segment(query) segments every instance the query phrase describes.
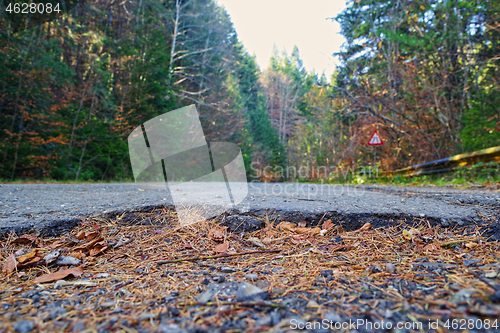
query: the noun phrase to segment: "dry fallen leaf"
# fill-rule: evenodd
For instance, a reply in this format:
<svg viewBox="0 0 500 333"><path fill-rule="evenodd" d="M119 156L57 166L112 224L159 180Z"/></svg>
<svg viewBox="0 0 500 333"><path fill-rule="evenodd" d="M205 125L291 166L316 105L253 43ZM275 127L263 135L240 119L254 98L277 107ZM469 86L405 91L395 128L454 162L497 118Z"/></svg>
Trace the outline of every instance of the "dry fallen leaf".
<svg viewBox="0 0 500 333"><path fill-rule="evenodd" d="M80 231L75 237L76 239L81 240L85 239L86 232L84 231Z"/></svg>
<svg viewBox="0 0 500 333"><path fill-rule="evenodd" d="M322 230L318 227L311 228L301 227L297 227L294 231L297 233L301 234L305 234L313 236L318 235L320 235L321 231Z"/></svg>
<svg viewBox="0 0 500 333"><path fill-rule="evenodd" d="M95 256L99 254L104 252L107 248L108 250L108 246L107 246L103 244L99 244L90 250L89 255L90 256Z"/></svg>
<svg viewBox="0 0 500 333"><path fill-rule="evenodd" d="M277 227L283 230L302 234L314 235L318 235L321 233L321 229L318 227L311 228L305 227L296 227L294 223L288 222L282 221L284 222L279 223Z"/></svg>
<svg viewBox="0 0 500 333"><path fill-rule="evenodd" d="M228 243L226 240L226 242L219 244L214 248L214 251L220 253L226 253L228 250Z"/></svg>
<svg viewBox="0 0 500 333"><path fill-rule="evenodd" d="M132 239L131 239L124 237L120 237L119 241L114 246L114 248L118 248L131 242L132 242Z"/></svg>
<svg viewBox="0 0 500 333"><path fill-rule="evenodd" d="M272 229L267 230L265 231L265 235L268 237L272 237L276 235L276 230Z"/></svg>
<svg viewBox="0 0 500 333"><path fill-rule="evenodd" d="M21 236L12 241L13 244L27 244L36 242L38 240L36 236L25 234Z"/></svg>
<svg viewBox="0 0 500 333"><path fill-rule="evenodd" d="M225 234L227 227L225 226L217 226L210 229L208 235L209 238L216 241L223 241L225 236Z"/></svg>
<svg viewBox="0 0 500 333"><path fill-rule="evenodd" d="M64 270L63 270L53 273L44 275L37 278L32 282L37 283L46 283L55 281L63 279L71 275L74 277L77 277L83 274L83 270L82 267L76 267Z"/></svg>
<svg viewBox="0 0 500 333"><path fill-rule="evenodd" d="M425 246L424 247L423 249L427 251L437 251L438 249L438 247L432 244L429 244Z"/></svg>
<svg viewBox="0 0 500 333"><path fill-rule="evenodd" d="M277 225L277 228L282 230L294 232L297 227L296 227L294 223L283 221Z"/></svg>
<svg viewBox="0 0 500 333"><path fill-rule="evenodd" d="M469 242L465 244L466 247L470 249L476 248L478 245L477 243L473 242Z"/></svg>
<svg viewBox="0 0 500 333"><path fill-rule="evenodd" d="M73 248L73 251L80 251L87 252L91 249L98 243L104 240L104 238L102 237L100 237L93 240L86 244Z"/></svg>
<svg viewBox="0 0 500 333"><path fill-rule="evenodd" d="M259 239L255 237L251 237L247 239L247 241L260 248L266 249L267 248L265 244Z"/></svg>
<svg viewBox="0 0 500 333"><path fill-rule="evenodd" d="M292 235L290 236L290 240L295 244L299 244L304 242L309 238L307 237L309 236L301 234L303 235Z"/></svg>
<svg viewBox="0 0 500 333"><path fill-rule="evenodd" d="M329 220L324 221L322 227L323 230L328 230L332 228L333 226L334 228L334 224L331 219L327 219Z"/></svg>
<svg viewBox="0 0 500 333"><path fill-rule="evenodd" d="M274 240L270 237L266 237L261 241L265 244L269 244Z"/></svg>
<svg viewBox="0 0 500 333"><path fill-rule="evenodd" d="M39 257L35 257L30 260L21 264L18 264L18 268L20 269L35 265L35 264L39 263L44 259Z"/></svg>
<svg viewBox="0 0 500 333"><path fill-rule="evenodd" d="M13 253L9 256L4 264L2 271L8 274L12 273L16 268L17 266L17 262Z"/></svg>
<svg viewBox="0 0 500 333"><path fill-rule="evenodd" d="M369 230L371 227L371 223L368 222L366 223L359 229L357 231L361 232Z"/></svg>
<svg viewBox="0 0 500 333"><path fill-rule="evenodd" d="M21 264L26 263L24 262L30 261L37 255L38 251L38 249L35 250L27 254L21 256L17 258L17 261Z"/></svg>

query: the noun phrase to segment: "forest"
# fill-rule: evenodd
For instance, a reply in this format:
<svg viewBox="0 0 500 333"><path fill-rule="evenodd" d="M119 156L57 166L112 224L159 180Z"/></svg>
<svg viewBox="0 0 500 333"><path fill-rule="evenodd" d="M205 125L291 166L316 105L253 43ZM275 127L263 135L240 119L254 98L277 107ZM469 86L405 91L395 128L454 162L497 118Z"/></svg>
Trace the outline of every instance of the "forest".
<svg viewBox="0 0 500 333"><path fill-rule="evenodd" d="M58 19L19 31L14 30L5 14L0 17L0 179L6 181L22 179L73 181L133 181L126 138L134 128L157 115L196 103L207 141L225 141L237 143L242 151L249 179L268 181L330 179L330 171L347 166L357 168L373 164L373 148L366 143L376 129L385 143L377 149L378 168L388 170L500 145L500 2L491 0L364 0L348 1L345 11L330 20L339 21L346 43L337 56L342 63L331 77L305 70L297 47L290 54L276 52L266 68L260 68L241 42L226 11L213 0L86 0ZM302 176L282 171L302 168L307 170Z"/></svg>

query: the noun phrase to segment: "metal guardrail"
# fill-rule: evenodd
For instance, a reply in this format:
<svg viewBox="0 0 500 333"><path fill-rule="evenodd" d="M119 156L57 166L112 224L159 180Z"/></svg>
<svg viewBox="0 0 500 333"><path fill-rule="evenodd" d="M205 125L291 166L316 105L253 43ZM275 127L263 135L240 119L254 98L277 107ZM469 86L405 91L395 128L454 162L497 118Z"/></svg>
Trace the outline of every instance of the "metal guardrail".
<svg viewBox="0 0 500 333"><path fill-rule="evenodd" d="M408 177L447 172L455 170L459 167L473 165L479 162L500 162L500 146L497 146L470 153L456 155L442 159L410 166L405 168L392 171L389 171L382 173L388 175L394 175L401 174Z"/></svg>

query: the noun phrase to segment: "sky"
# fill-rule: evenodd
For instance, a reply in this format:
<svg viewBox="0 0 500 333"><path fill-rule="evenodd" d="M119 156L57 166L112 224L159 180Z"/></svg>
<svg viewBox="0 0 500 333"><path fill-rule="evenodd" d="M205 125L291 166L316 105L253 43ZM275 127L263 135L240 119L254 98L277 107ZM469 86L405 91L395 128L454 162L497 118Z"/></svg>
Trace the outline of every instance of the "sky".
<svg viewBox="0 0 500 333"><path fill-rule="evenodd" d="M324 72L329 78L339 61L332 54L340 51L340 47L345 41L340 32L340 25L333 20L327 19L337 16L345 7L345 0L248 0L217 0L219 4L225 7L231 18L239 39L250 54L255 55L258 64L263 71L267 68L275 45L280 52L285 50L290 54L295 44L298 48L306 71L314 71L320 75Z"/></svg>

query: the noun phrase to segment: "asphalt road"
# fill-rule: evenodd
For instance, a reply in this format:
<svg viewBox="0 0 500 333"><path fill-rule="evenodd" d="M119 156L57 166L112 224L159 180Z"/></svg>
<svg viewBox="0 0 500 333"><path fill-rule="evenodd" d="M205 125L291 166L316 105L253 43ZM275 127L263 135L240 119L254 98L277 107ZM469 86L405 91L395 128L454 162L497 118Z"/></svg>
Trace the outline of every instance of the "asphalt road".
<svg viewBox="0 0 500 333"><path fill-rule="evenodd" d="M304 220L311 224L316 223L321 218L331 218L344 225L346 229L354 229L369 221L376 226L382 226L395 221L413 222L423 220L448 226L469 224L484 221L485 215L489 221L498 223L500 212L500 190L462 190L451 188L422 188L379 186L341 186L289 183L250 183L248 197L228 213L255 216L267 216L272 219L296 222ZM34 230L48 234L56 234L73 227L89 216L113 216L124 212L143 211L166 205L172 207L172 199L167 189L163 187L141 190L133 183L107 183L105 184L0 184L0 235L5 235L13 230L18 233ZM195 193L186 193L185 197L186 201L198 201L204 192L202 188Z"/></svg>

